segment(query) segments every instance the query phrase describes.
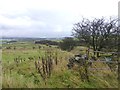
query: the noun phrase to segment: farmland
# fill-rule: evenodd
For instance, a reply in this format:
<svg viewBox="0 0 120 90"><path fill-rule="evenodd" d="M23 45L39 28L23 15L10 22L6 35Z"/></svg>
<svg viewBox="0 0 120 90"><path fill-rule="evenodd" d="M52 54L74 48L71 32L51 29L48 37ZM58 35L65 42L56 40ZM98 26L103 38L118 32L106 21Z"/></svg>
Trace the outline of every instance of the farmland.
<svg viewBox="0 0 120 90"><path fill-rule="evenodd" d="M11 44L4 43L2 46L2 77L2 87L5 88L117 88L118 86L118 74L116 69L114 70L111 69L107 63L101 62L93 62L91 66L88 66L88 70L87 75L89 77L89 81L83 79L85 79L86 78L82 78L80 72L84 67L79 67L76 63L75 65L72 69L68 69L67 64L69 63L69 59L73 57L74 57L75 54L85 54L86 52L87 47L83 46L78 46L76 47L72 50L68 52L69 51L64 51L59 48L57 47L59 46L50 45L52 46L38 44L34 44L34 42L30 41L26 41L22 42L18 41L20 42L15 42ZM94 53L90 53L90 56L94 55L92 54ZM103 70L98 70L101 68L103 68ZM104 57L106 54L101 55ZM98 61L101 58L97 58ZM112 68L114 66L113 64ZM115 65L115 66L119 67L116 65Z"/></svg>

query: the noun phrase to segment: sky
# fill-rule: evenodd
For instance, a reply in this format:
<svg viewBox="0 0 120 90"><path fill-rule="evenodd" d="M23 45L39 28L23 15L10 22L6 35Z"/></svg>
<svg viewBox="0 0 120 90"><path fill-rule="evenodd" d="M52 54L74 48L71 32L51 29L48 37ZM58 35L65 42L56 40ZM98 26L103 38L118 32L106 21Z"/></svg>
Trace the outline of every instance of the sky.
<svg viewBox="0 0 120 90"><path fill-rule="evenodd" d="M118 16L118 1L120 0L0 0L0 37L4 36L7 37L28 37L53 38L58 37L56 38L65 37L71 36L72 28L73 28L73 24L78 22L83 18L81 17L88 18L97 18L114 16Z"/></svg>

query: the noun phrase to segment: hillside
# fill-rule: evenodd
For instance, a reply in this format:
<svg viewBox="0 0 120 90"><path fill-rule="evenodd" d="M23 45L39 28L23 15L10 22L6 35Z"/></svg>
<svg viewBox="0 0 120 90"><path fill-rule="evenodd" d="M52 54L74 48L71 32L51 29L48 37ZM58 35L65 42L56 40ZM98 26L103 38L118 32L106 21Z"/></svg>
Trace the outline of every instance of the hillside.
<svg viewBox="0 0 120 90"><path fill-rule="evenodd" d="M22 43L21 42L17 42L13 44L3 44L2 51L3 76L2 80L3 82L2 84L3 88L48 88L117 88L118 86L118 75L117 71L111 70L107 63L103 62L96 62L100 60L100 58L97 58L97 61L92 63L92 65L88 67L88 71L87 73L89 77L89 82L83 79L86 79L81 77L80 71L84 73L83 69L85 69L83 67L79 67L76 63L72 69L68 69L67 64L69 63L69 59L73 57L74 57L74 55L79 53L84 55L87 48L87 47L80 46L75 48L71 52L63 51L58 48L55 46L51 46L51 47L44 45L37 45L30 42L26 42ZM52 59L52 68L50 72L49 73L51 73L50 76L45 72L41 71L43 74L39 74L41 73L36 69L35 62L40 62L39 66L40 65L42 68L42 59L46 60L47 59L46 56L45 56L46 54L49 58L48 59ZM57 60L57 64L55 63L56 61L54 60ZM111 64L116 67L116 63L115 65ZM90 55L92 56L92 52ZM43 77L45 77L45 79L43 78ZM41 46L40 48L38 47ZM11 48L6 48L9 47Z"/></svg>

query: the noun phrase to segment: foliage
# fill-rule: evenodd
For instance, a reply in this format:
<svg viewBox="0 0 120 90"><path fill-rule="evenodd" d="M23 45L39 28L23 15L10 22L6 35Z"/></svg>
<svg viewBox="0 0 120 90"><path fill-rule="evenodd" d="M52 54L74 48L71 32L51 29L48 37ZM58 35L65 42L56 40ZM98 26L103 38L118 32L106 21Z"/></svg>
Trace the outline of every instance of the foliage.
<svg viewBox="0 0 120 90"><path fill-rule="evenodd" d="M59 45L59 47L63 50L70 51L75 47L76 43L76 42L73 38L69 37L66 37L66 39L65 37Z"/></svg>
<svg viewBox="0 0 120 90"><path fill-rule="evenodd" d="M104 20L106 19L104 18L98 19L96 18L92 20L86 19L84 17L82 21L75 24L74 23L73 32L73 36L79 39L79 40L83 40L89 47L92 46L94 51L99 51L104 48L107 49L116 49L117 47L117 34L118 28L117 23L117 19ZM97 53L97 56L99 56L99 53ZM95 52L94 54L96 54Z"/></svg>
<svg viewBox="0 0 120 90"><path fill-rule="evenodd" d="M112 87L113 88L117 88L118 86L117 73L111 72L111 70L95 71L90 71L89 67L88 73L90 82L82 81L82 77L80 77L78 67L74 67L73 69L69 70L68 71L67 65L68 61L67 61L70 57L74 56L74 52L72 51L78 51L83 53L84 54L87 47L82 46L76 47L70 52L68 52L61 50L55 46L50 47L45 45L43 45L33 44L32 42L28 42L20 43L22 42L18 42L14 44L4 44L2 47L2 72L3 70L2 77L2 87L5 88L108 88ZM53 61L53 69L52 69L50 78L47 78L46 81L44 81L35 66L35 61L39 61L41 64L38 65L42 65L42 58L43 56L45 60L46 54L45 56L46 52L45 51L49 49L49 52L50 50L52 55L51 55L54 60ZM104 63L94 62L92 65L92 67L96 69L96 68L109 67L108 65ZM6 49L6 47L11 47L11 49ZM14 45L17 48L15 49L14 50ZM57 58L57 60L55 60L56 56ZM41 48L38 47L41 46ZM35 47L35 49L32 48ZM82 50L82 51L79 50L83 49ZM95 76L98 75L100 76Z"/></svg>
<svg viewBox="0 0 120 90"><path fill-rule="evenodd" d="M39 44L52 45L58 45L59 43L55 41L47 40L42 40L40 41L35 41L35 44Z"/></svg>

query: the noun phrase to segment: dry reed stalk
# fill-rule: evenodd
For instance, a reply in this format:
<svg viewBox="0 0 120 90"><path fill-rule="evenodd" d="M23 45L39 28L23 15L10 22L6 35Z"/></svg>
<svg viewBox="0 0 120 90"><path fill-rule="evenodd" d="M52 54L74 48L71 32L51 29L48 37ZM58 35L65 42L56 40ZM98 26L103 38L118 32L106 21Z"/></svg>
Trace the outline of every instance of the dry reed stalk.
<svg viewBox="0 0 120 90"><path fill-rule="evenodd" d="M49 73L48 71L49 74L49 78L51 74L51 66L50 59L48 59L48 67Z"/></svg>
<svg viewBox="0 0 120 90"><path fill-rule="evenodd" d="M42 66L44 77L45 75L46 72L45 71L45 62L43 58L42 59Z"/></svg>
<svg viewBox="0 0 120 90"><path fill-rule="evenodd" d="M58 64L57 55L57 51L55 54L55 64L57 65Z"/></svg>
<svg viewBox="0 0 120 90"><path fill-rule="evenodd" d="M49 73L48 68L48 59L46 59L45 68L46 66L46 75L48 75L48 71Z"/></svg>
<svg viewBox="0 0 120 90"><path fill-rule="evenodd" d="M35 68L38 69L38 65L36 60L35 63Z"/></svg>
<svg viewBox="0 0 120 90"><path fill-rule="evenodd" d="M39 73L43 79L44 81L45 79L45 78L42 73L42 68L39 67L38 70Z"/></svg>

